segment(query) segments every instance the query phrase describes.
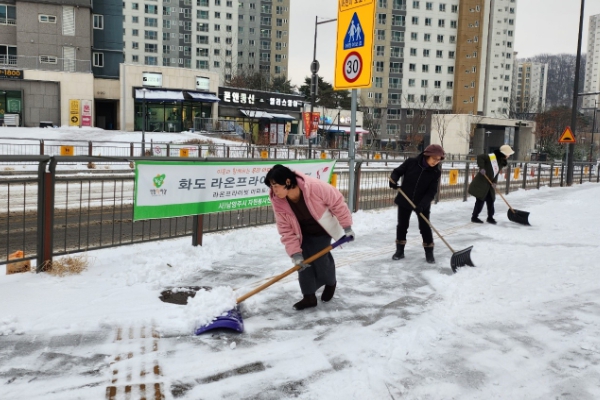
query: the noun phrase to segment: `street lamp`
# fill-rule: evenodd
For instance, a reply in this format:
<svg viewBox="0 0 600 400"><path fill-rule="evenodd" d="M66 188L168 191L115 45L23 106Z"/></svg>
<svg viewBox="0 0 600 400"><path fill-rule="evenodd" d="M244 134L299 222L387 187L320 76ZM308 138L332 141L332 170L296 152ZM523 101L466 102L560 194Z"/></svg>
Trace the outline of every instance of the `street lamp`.
<svg viewBox="0 0 600 400"><path fill-rule="evenodd" d="M488 153L489 151L488 152L489 146L489 137L492 132L488 130L488 131L484 132L487 134L487 139L485 145L484 153Z"/></svg>
<svg viewBox="0 0 600 400"><path fill-rule="evenodd" d="M142 156L145 156L145 138L146 120L147 116L146 111L146 104L145 99L147 90L148 89L144 88L142 90L143 94L142 115Z"/></svg>
<svg viewBox="0 0 600 400"><path fill-rule="evenodd" d="M314 35L313 56L313 60L311 63L311 83L310 87L311 91L310 122L310 126L306 128L307 130L309 141L309 153L308 158L312 158L312 143L310 139L310 136L312 132L314 105L316 99L318 84L318 77L317 73L319 69L319 64L316 58L317 40L317 29L318 25L337 21L337 19L330 19L319 22L318 21L319 16L315 16L315 28ZM317 124L317 132L318 130L318 122Z"/></svg>

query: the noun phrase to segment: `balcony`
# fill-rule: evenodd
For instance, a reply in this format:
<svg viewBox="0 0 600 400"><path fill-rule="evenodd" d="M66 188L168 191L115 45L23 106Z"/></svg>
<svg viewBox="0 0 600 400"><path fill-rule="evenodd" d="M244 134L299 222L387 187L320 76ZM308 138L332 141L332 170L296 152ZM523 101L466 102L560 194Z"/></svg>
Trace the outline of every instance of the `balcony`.
<svg viewBox="0 0 600 400"><path fill-rule="evenodd" d="M35 56L26 56L0 55L0 68L13 68L20 69L52 71L63 72L67 72L92 73L91 60L79 60L59 58L51 58L51 62L42 62L42 58ZM46 58L45 60L50 60L50 58Z"/></svg>

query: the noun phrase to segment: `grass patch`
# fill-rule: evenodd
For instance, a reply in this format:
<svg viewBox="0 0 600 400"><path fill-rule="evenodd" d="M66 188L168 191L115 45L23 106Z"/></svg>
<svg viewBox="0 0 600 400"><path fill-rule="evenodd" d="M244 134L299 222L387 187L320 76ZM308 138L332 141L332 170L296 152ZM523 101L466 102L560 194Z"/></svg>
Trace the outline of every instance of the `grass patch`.
<svg viewBox="0 0 600 400"><path fill-rule="evenodd" d="M77 255L75 256L65 256L60 258L60 259L45 263L42 267L42 271L47 273L51 275L57 276L76 275L81 273L87 269L89 265L89 261L87 256L81 255Z"/></svg>

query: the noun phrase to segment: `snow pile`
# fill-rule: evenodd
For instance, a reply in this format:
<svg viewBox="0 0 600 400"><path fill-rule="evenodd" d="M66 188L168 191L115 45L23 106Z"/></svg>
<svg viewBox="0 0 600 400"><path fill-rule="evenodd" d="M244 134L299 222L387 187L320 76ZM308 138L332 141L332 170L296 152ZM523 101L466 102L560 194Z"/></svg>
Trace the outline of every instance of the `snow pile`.
<svg viewBox="0 0 600 400"><path fill-rule="evenodd" d="M13 316L8 316L0 319L0 336L7 336L13 334L22 334L23 332L18 321L17 317Z"/></svg>
<svg viewBox="0 0 600 400"><path fill-rule="evenodd" d="M194 323L193 329L206 325L213 321L219 316L224 315L236 306L236 299L232 287L222 286L216 287L209 291L204 289L200 289L193 298L189 297L185 312L188 320Z"/></svg>

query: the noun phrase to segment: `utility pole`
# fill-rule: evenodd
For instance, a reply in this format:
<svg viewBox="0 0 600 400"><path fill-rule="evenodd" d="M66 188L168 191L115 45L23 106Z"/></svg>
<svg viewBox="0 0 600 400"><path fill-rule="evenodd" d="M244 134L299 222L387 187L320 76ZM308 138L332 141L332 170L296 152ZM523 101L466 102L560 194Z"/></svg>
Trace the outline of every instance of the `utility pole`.
<svg viewBox="0 0 600 400"><path fill-rule="evenodd" d="M580 15L578 39L578 43L574 83L574 88L572 104L571 129L575 138L576 136L578 93L580 65L581 61L581 49L583 25L584 9L585 0L581 0ZM567 167L567 177L566 181L568 187L573 184L574 156L574 143L568 144Z"/></svg>

